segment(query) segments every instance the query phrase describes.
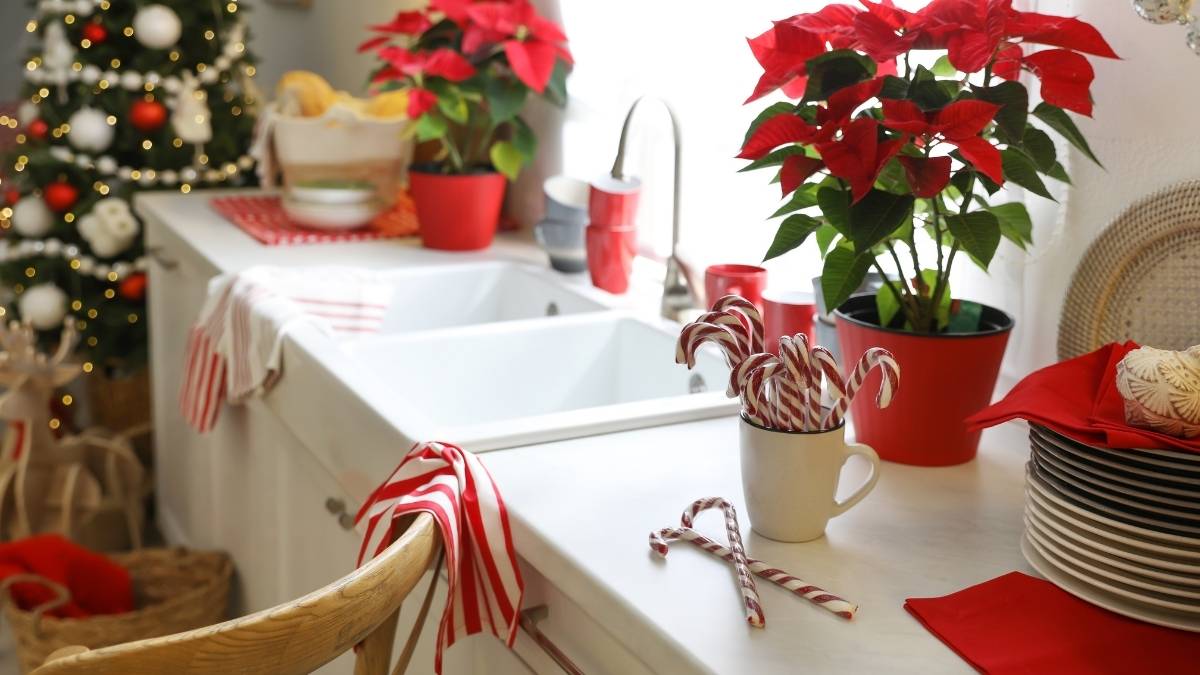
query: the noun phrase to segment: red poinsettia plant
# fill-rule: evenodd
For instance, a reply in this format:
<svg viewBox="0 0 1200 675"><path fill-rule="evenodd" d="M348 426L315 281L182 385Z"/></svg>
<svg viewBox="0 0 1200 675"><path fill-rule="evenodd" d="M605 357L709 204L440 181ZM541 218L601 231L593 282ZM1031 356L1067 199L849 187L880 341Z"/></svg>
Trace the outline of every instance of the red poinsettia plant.
<svg viewBox="0 0 1200 675"><path fill-rule="evenodd" d="M876 296L880 325L925 333L975 330L979 307L952 301L948 277L961 252L986 271L1003 237L1023 249L1032 243L1030 217L1022 202L991 204L989 198L1009 183L1051 200L1044 178L1069 181L1048 130L1059 135L1093 161L1098 161L1067 111L1090 116L1093 69L1085 54L1116 59L1111 47L1094 27L1075 18L1016 11L1009 0L934 0L918 12L902 10L889 1L861 0L861 6L834 4L780 21L748 43L764 71L747 104L779 89L792 100L771 104L750 125L739 156L752 162L742 170L774 169L786 202L772 217L783 217L766 259L774 258L815 237L824 260L821 287L827 307L836 308L854 292L873 268L888 280ZM1030 109L1030 94L1020 79L1025 72L1040 82L1040 102ZM933 266L918 253L918 237L933 239ZM880 260L889 260L899 274L886 275Z"/></svg>
<svg viewBox="0 0 1200 675"><path fill-rule="evenodd" d="M536 136L519 114L532 92L562 107L566 102L565 80L572 61L564 32L555 23L540 15L528 0L473 1L469 0L432 0L425 9L399 12L391 22L370 27L376 35L359 46L359 52L374 52L383 63L371 79L378 90L405 89L408 94L407 111L418 140L440 142L437 160L444 173L461 174L494 168L514 180L536 151Z"/></svg>

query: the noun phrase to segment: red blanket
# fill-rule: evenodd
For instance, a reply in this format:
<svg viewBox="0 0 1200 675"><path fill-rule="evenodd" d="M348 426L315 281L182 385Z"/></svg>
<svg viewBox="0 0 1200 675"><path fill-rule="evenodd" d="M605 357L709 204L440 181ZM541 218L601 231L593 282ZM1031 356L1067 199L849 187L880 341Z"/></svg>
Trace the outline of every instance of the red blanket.
<svg viewBox="0 0 1200 675"><path fill-rule="evenodd" d="M0 545L0 581L15 574L33 574L50 580L67 588L71 596L67 604L46 613L59 618L84 618L96 615L125 613L134 609L132 584L127 570L106 557L75 544L58 535L40 535ZM18 607L24 610L32 610L57 598L57 594L44 584L22 582L12 585L11 594Z"/></svg>

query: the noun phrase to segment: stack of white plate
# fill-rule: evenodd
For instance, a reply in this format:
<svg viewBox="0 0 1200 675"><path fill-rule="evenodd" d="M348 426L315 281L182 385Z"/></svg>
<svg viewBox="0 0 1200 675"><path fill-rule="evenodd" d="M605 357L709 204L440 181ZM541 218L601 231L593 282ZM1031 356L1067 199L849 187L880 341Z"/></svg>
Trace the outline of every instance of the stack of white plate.
<svg viewBox="0 0 1200 675"><path fill-rule="evenodd" d="M1066 438L1046 428L1032 424L1030 435L1032 457L1027 467L1025 523L1022 551L1029 562L1044 576L1072 594L1115 612L1164 626L1200 632L1200 455L1158 450L1113 450L1088 446Z"/></svg>

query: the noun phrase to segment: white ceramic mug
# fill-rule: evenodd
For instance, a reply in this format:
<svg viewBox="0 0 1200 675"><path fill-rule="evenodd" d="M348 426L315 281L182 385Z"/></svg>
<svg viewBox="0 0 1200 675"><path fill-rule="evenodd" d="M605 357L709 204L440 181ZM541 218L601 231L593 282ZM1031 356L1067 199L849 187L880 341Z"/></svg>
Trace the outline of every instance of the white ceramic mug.
<svg viewBox="0 0 1200 675"><path fill-rule="evenodd" d="M764 429L741 418L740 423L740 446L742 479L748 515L754 532L771 539L786 542L801 542L816 539L823 535L828 520L843 513L858 503L874 488L878 479L880 460L875 451L866 445L845 443L845 425L834 430L821 432L788 432ZM863 456L872 463L871 472L862 485L849 498L840 502L835 499L844 463L853 455Z"/></svg>

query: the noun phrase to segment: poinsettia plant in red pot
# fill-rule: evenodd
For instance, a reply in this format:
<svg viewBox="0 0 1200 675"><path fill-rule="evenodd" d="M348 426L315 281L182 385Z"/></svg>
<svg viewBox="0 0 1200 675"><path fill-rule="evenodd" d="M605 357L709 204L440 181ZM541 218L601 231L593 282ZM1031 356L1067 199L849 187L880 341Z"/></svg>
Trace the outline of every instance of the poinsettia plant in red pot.
<svg viewBox="0 0 1200 675"><path fill-rule="evenodd" d="M764 72L747 103L780 89L793 100L771 104L750 125L739 157L752 161L744 170L773 170L786 200L774 217L783 217L766 258L780 256L814 237L824 261L820 287L827 307L835 308L842 353L859 354L868 346L883 346L894 352L904 372L905 392L887 409L875 410L863 396L851 407L858 437L888 459L915 464L954 464L973 458L979 434L968 434L961 420L989 403L1013 319L998 309L954 298L950 286L951 269L965 257L986 271L1003 239L1023 249L1032 244L1030 217L1022 201L997 202L997 193L1009 183L1051 200L1046 180L1069 181L1050 133L1056 134L1093 161L1098 161L1068 112L1091 115L1093 70L1086 55L1117 58L1097 29L1078 19L1014 10L1010 0L935 0L917 12L896 8L890 0L859 5L834 4L780 21L748 43ZM875 296L851 297L870 270L885 275L886 283ZM1040 84L1040 102L1032 106L1030 93L1021 79L1026 72Z"/></svg>
<svg viewBox="0 0 1200 675"><path fill-rule="evenodd" d="M565 34L555 23L540 15L527 0L496 1L432 0L425 9L399 12L391 22L371 27L377 35L360 46L360 51L375 53L383 63L371 78L378 90L405 89L408 95L407 108L417 140L438 146L432 164L414 166L410 173L411 190L426 247L458 251L485 248L492 242L499 221L507 180L514 180L536 152L536 135L519 114L532 94L563 107L566 102L565 80L572 62Z"/></svg>

